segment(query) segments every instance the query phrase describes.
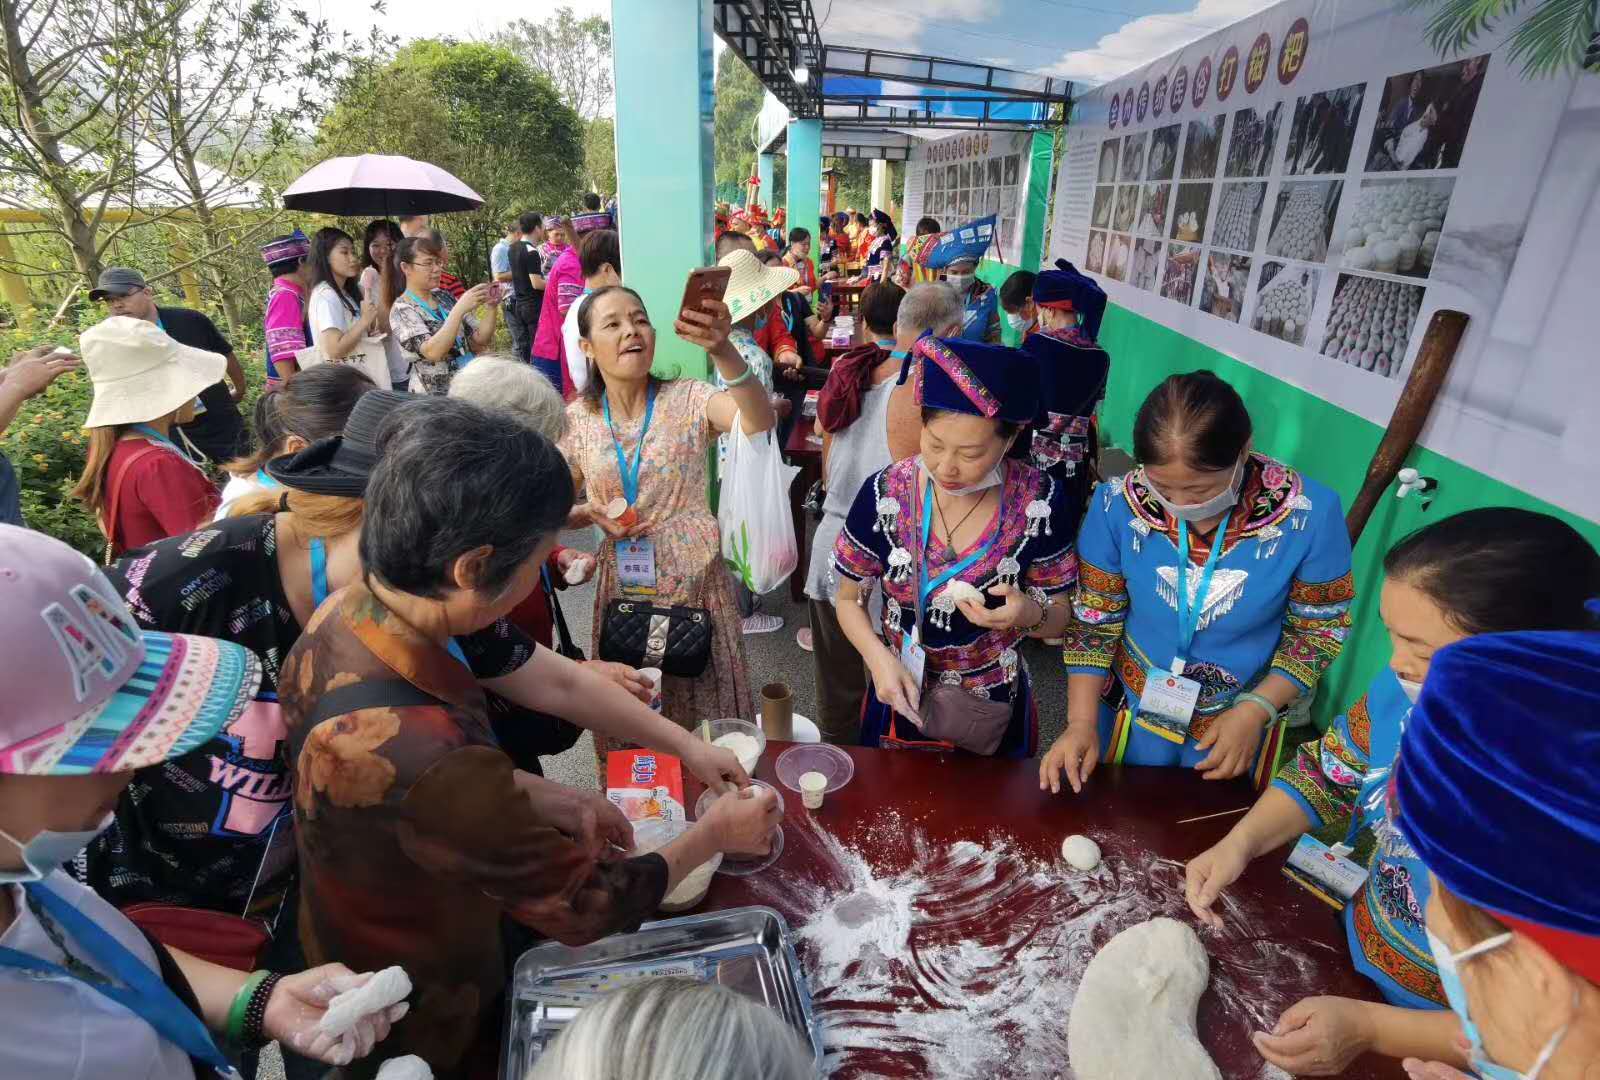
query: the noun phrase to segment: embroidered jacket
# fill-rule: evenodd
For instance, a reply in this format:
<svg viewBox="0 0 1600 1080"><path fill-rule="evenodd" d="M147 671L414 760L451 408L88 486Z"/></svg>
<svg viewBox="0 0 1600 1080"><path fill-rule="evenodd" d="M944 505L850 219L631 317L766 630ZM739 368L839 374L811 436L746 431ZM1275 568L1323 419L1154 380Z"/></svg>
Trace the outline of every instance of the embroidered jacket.
<svg viewBox="0 0 1600 1080"><path fill-rule="evenodd" d="M1302 745L1294 759L1282 766L1272 785L1297 802L1313 830L1344 825L1344 841L1369 872L1364 885L1342 912L1350 951L1356 967L1375 982L1390 1003L1410 1008L1440 1008L1446 1004L1422 921L1430 890L1429 875L1416 853L1387 818L1388 781L1411 707L1393 672L1385 666L1373 679L1367 692L1337 718L1320 740Z"/></svg>
<svg viewBox="0 0 1600 1080"><path fill-rule="evenodd" d="M1207 595L1199 600L1200 618L1185 673L1202 684L1191 736L1198 739L1213 719L1228 708L1235 695L1274 671L1310 691L1340 652L1349 626L1349 607L1354 595L1349 542L1337 496L1328 488L1261 454L1251 454ZM1090 500L1079 538L1080 571L1072 621L1065 635L1064 659L1071 674L1114 671L1135 705L1151 668L1167 669L1174 657L1178 633L1177 592L1178 523L1154 498L1140 468L1130 474L1099 485ZM1211 545L1190 532L1191 569L1185 575L1186 589L1195 592Z"/></svg>
<svg viewBox="0 0 1600 1080"><path fill-rule="evenodd" d="M856 498L834 548L834 571L858 583L881 578L885 595L882 630L885 643L898 654L902 631L910 632L916 619L917 560L922 554L922 508L925 483L918 456L895 463L868 478ZM985 555L957 576L982 592L1001 582L1022 588L1040 604L1071 589L1078 574L1067 504L1059 484L1030 466L1011 460L1003 462L1002 509L974 546L957 557L988 544ZM1024 634L1019 630L988 630L969 624L943 586L929 599L920 637L927 652L927 676L997 700L1008 700L1019 661L1015 647ZM927 576L931 580L954 561L945 558L940 544L930 541Z"/></svg>

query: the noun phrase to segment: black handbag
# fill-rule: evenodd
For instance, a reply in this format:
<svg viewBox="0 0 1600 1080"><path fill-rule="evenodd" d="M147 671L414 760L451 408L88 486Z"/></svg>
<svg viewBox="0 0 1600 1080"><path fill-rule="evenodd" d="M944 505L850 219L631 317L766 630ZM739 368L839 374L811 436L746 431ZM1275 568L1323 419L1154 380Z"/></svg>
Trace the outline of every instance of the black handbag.
<svg viewBox="0 0 1600 1080"><path fill-rule="evenodd" d="M571 748L581 739L582 729L560 717L520 706L491 693L486 693L490 724L502 749L518 769L543 776L538 757L559 754ZM586 659L583 650L574 643L547 572L541 570L541 584L552 612L555 628L555 649L560 655L580 663Z"/></svg>
<svg viewBox="0 0 1600 1080"><path fill-rule="evenodd" d="M604 613L599 650L601 659L626 664L635 668L659 667L664 674L684 678L695 678L703 674L710 661L712 622L708 609L682 606L664 607L622 597L609 602Z"/></svg>

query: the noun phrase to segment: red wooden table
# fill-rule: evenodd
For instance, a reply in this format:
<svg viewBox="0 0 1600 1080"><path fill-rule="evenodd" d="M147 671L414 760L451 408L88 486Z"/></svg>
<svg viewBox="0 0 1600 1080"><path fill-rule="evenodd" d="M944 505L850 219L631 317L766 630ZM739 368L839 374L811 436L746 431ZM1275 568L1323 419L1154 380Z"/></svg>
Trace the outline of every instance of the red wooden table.
<svg viewBox="0 0 1600 1080"><path fill-rule="evenodd" d="M1081 796L1039 791L1036 762L849 748L855 778L814 813L776 779L772 762L790 744L772 743L756 775L785 797L785 849L773 865L751 877L716 876L704 910L759 904L779 909L795 933L835 1077L908 1076L1058 1077L1068 1080L1066 1034L1071 996L1088 960L1115 932L1159 914L1197 925L1183 902L1183 862L1222 837L1238 815L1178 824L1183 819L1249 806L1253 796L1244 782L1210 783L1187 770L1102 766ZM1269 1028L1283 1010L1302 997L1323 994L1378 1000L1374 986L1353 970L1336 914L1281 876L1279 856L1258 859L1223 897L1224 930L1199 932L1211 958L1211 981L1198 1010L1201 1038L1228 1079L1276 1076L1248 1041L1251 1030ZM911 868L920 867L904 955L884 957L871 947L842 969L814 930L858 904L863 878L904 883ZM1083 833L1100 843L1106 862L1091 876L1069 870L1059 856L1063 837ZM1366 1055L1342 1075L1358 1080L1403 1076L1398 1064Z"/></svg>

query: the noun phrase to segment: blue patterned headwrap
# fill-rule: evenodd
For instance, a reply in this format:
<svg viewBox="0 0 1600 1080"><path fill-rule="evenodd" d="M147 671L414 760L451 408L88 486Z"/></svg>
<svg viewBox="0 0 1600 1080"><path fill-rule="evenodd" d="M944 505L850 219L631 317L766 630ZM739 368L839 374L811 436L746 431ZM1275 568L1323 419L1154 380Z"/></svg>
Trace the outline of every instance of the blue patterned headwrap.
<svg viewBox="0 0 1600 1080"><path fill-rule="evenodd" d="M1035 278L1033 297L1035 304L1076 312L1082 316L1082 329L1092 338L1097 339L1107 300L1104 290L1092 279L1081 273L1066 259L1057 259L1054 270L1042 270Z"/></svg>
<svg viewBox="0 0 1600 1080"><path fill-rule="evenodd" d="M945 340L926 335L915 344L913 354L922 361L916 365L915 400L921 406L1025 424L1034 419L1040 396L1038 364L1015 349L952 338Z"/></svg>

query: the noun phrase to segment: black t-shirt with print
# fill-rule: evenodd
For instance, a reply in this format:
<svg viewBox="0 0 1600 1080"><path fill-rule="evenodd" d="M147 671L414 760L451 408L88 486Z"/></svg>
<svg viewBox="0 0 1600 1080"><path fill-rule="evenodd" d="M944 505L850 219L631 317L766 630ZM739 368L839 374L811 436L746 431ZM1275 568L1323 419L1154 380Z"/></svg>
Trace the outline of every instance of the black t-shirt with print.
<svg viewBox="0 0 1600 1080"><path fill-rule="evenodd" d="M181 425L183 433L215 464L220 465L249 452L249 439L243 419L231 395L226 380L220 380L201 392L200 399L205 408L191 423ZM157 312L166 333L181 344L226 356L232 352L232 346L207 316L200 312L180 307L158 307Z"/></svg>
<svg viewBox="0 0 1600 1080"><path fill-rule="evenodd" d="M105 572L143 628L223 638L251 649L263 663L263 682L256 700L244 715L205 745L177 759L139 771L118 804L115 824L89 846L78 876L117 907L140 901L167 902L239 914L248 906L270 918L290 883L295 854L292 826L292 795L285 729L276 702L280 664L302 632L284 593L277 565L275 515L263 514L226 519L188 535L168 538L126 554ZM472 669L481 679L510 674L533 656L534 643L504 621L459 641Z"/></svg>

